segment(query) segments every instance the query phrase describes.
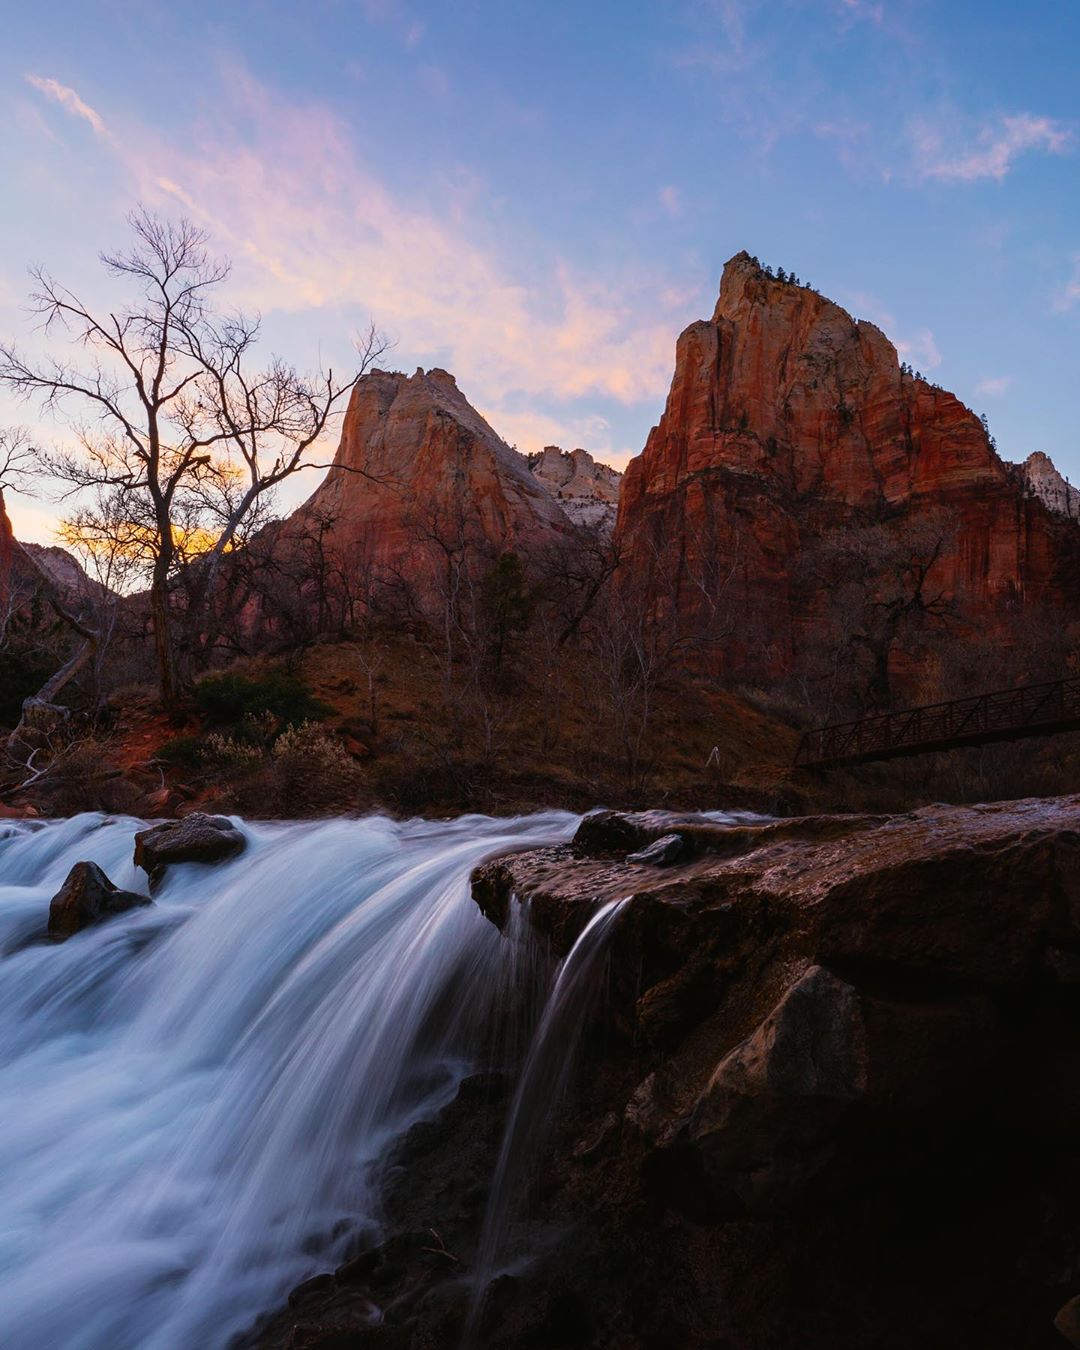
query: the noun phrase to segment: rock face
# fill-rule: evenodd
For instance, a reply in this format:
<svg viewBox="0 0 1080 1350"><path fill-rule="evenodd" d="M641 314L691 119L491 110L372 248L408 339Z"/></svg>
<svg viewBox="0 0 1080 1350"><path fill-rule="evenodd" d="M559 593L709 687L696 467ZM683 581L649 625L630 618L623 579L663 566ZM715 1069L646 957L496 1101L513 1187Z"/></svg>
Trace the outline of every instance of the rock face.
<svg viewBox="0 0 1080 1350"><path fill-rule="evenodd" d="M1033 452L1020 466L1024 481L1030 491L1052 512L1075 520L1080 519L1080 491L1071 485L1058 471L1049 457L1044 452Z"/></svg>
<svg viewBox="0 0 1080 1350"><path fill-rule="evenodd" d="M90 577L74 555L59 546L46 546L30 543L21 546L37 566L44 578L54 585L58 594L67 604L77 607L86 600L94 601L104 599L110 593L101 583Z"/></svg>
<svg viewBox="0 0 1080 1350"><path fill-rule="evenodd" d="M506 444L470 405L449 373L435 369L411 375L374 371L359 381L351 397L337 454L324 482L286 525L285 537L328 522L328 541L348 556L352 567L390 583L396 579L426 597L443 588L448 556L463 549L493 559L506 550L526 554L575 537L575 528L546 488L530 473L525 458Z"/></svg>
<svg viewBox="0 0 1080 1350"><path fill-rule="evenodd" d="M573 844L499 858L474 873L474 898L500 928L534 933L543 960L565 955L602 902L627 898L612 927L573 1090L559 1102L551 1135L532 1160L519 1214L506 1228L504 1260L471 1343L478 1350L530 1346L768 1350L1014 1350L1080 1342L1080 853L1080 796L969 807L932 807L900 816L835 816L731 824L659 812L588 816ZM336 1270L304 1285L249 1344L276 1350L299 1346L444 1346L460 1345L480 1226L507 1109L506 1091L488 1079L470 1080L439 1118L416 1126L390 1161L382 1238ZM678 856L658 865L646 850L671 836L682 841Z"/></svg>
<svg viewBox="0 0 1080 1350"><path fill-rule="evenodd" d="M13 577L15 543L13 530L7 513L3 490L0 488L0 613L7 614L9 610Z"/></svg>
<svg viewBox="0 0 1080 1350"><path fill-rule="evenodd" d="M663 814L588 819L575 845L515 855L483 866L474 877L477 902L500 924L518 904L557 953L566 952L600 902L630 894L611 939L604 1056L584 1069L578 1102L547 1163L538 1220L576 1225L559 1239L563 1258L541 1257L514 1294L522 1304L558 1287L563 1298L591 1297L594 1344L649 1345L785 1350L797 1347L1053 1346L1053 1324L1073 1336L1080 1283L1080 1170L1071 1141L1080 1113L1080 797L968 807L931 807L899 817L823 817L723 827ZM674 833L684 840L683 860L661 869L625 856ZM607 1129L603 1154L581 1165L574 1149ZM600 1277L587 1251L616 1250ZM623 1259L621 1303L612 1271Z"/></svg>
<svg viewBox="0 0 1080 1350"><path fill-rule="evenodd" d="M598 462L586 451L580 448L567 452L555 446L547 446L542 451L527 455L528 466L534 477L546 487L572 522L607 537L614 529L622 475L616 470Z"/></svg>
<svg viewBox="0 0 1080 1350"><path fill-rule="evenodd" d="M166 821L135 834L134 863L148 873L152 881L159 879L168 864L192 861L210 863L224 860L242 851L246 842L243 834L225 817L208 815L201 812L194 812L176 821Z"/></svg>
<svg viewBox="0 0 1080 1350"><path fill-rule="evenodd" d="M60 890L49 903L48 936L54 942L62 942L87 927L98 924L117 914L152 903L149 897L117 888L99 866L93 862L85 861L74 865Z"/></svg>
<svg viewBox="0 0 1080 1350"><path fill-rule="evenodd" d="M805 668L807 652L821 635L831 597L821 542L860 529L861 572L903 589L886 602L907 620L907 635L891 636L883 660L899 671L918 662L921 613L948 610L953 633L992 632L1007 645L1023 611L1077 603L1068 579L1076 570L1080 532L1024 490L1021 472L998 458L979 419L951 394L901 369L895 349L884 333L806 287L775 279L744 252L727 263L714 316L688 327L678 340L674 378L662 419L624 476L616 534L627 559L627 585L656 612L691 630L709 626L718 604L731 639L712 648L714 660L762 677Z"/></svg>

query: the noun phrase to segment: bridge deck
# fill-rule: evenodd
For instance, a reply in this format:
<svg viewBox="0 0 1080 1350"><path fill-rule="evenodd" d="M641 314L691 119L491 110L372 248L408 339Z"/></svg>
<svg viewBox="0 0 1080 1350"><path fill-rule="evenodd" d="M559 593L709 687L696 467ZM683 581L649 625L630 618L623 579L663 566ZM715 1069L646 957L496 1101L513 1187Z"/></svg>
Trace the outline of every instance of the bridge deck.
<svg viewBox="0 0 1080 1350"><path fill-rule="evenodd" d="M796 752L795 765L806 768L831 768L928 752L1080 729L1080 677L1069 677L1048 683L1001 690L898 712L875 715L805 733Z"/></svg>

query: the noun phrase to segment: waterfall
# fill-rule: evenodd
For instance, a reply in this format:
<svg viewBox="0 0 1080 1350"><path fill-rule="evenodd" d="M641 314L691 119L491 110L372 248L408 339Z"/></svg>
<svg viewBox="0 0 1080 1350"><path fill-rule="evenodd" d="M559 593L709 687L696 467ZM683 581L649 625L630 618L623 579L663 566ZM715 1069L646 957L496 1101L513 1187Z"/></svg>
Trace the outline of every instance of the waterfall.
<svg viewBox="0 0 1080 1350"><path fill-rule="evenodd" d="M596 975L601 967L611 926L629 897L606 902L593 914L559 968L530 1047L513 1098L499 1154L481 1234L473 1279L473 1289L463 1340L466 1350L474 1341L514 1205L522 1185L539 1152L574 1065L576 1051L596 989Z"/></svg>
<svg viewBox="0 0 1080 1350"><path fill-rule="evenodd" d="M76 860L95 860L123 889L143 888L130 859L136 821L95 816L0 826L0 1342L6 1350L215 1350L278 1302L294 1284L332 1264L358 1232L376 1234L375 1166L396 1136L452 1099L462 1078L475 1070L508 977L508 940L480 915L469 895L469 871L489 855L567 839L577 818L554 812L519 819L397 823L381 818L298 824L241 824L249 843L243 855L223 865L171 867L151 907L131 911L56 946L41 943L49 901Z"/></svg>

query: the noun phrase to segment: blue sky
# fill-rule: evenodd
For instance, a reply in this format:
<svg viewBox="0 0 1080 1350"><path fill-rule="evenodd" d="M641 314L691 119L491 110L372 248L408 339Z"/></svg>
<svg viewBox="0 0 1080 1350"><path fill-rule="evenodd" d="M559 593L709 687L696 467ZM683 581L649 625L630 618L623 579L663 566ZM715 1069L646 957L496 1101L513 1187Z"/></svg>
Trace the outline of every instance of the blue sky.
<svg viewBox="0 0 1080 1350"><path fill-rule="evenodd" d="M1078 0L1020 4L985 0L709 0L697 3L411 3L407 0L235 0L229 5L57 0L48 6L8 6L0 65L0 158L5 208L0 217L0 331L25 334L26 264L37 261L96 301L107 297L95 255L125 240L124 216L136 202L197 219L234 263L229 300L263 312L268 345L305 367L347 358L350 335L371 317L396 340L394 367L445 365L500 432L522 448L581 445L620 465L641 447L664 402L678 331L711 311L723 262L743 246L883 326L909 361L989 417L1004 455L1019 459L1040 448L1080 482L1080 106L1075 69L1080 33ZM46 538L55 507L26 499L11 504L23 537ZM0 402L0 418L33 423L33 414Z"/></svg>

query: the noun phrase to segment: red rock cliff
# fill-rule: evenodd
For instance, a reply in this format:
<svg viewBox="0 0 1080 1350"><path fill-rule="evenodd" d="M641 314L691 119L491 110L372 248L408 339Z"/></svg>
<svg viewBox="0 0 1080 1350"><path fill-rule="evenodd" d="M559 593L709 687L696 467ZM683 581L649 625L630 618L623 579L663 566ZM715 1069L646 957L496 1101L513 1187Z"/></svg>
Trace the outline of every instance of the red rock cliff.
<svg viewBox="0 0 1080 1350"><path fill-rule="evenodd" d="M547 489L531 475L526 459L505 443L467 401L450 373L435 369L411 375L376 371L362 378L353 392L334 463L323 483L286 525L287 535L320 519L331 522L330 537L337 548L348 550L355 562L388 576L399 575L420 593L430 588L431 578L445 559L445 551L465 545L476 556L513 549L521 554L574 536L575 528Z"/></svg>
<svg viewBox="0 0 1080 1350"><path fill-rule="evenodd" d="M881 569L899 566L909 540L915 553L935 534L927 590L961 629L1008 628L1019 609L1072 602L1066 574L1075 566L1080 530L1052 516L1023 486L1022 475L998 458L979 419L951 394L902 370L894 347L878 327L853 317L808 287L778 281L744 252L727 263L713 317L691 325L678 340L674 379L661 421L625 474L616 529L632 585L655 609L692 629L721 595L731 639L715 644L713 660L757 677L797 671L831 600L812 584L813 552L845 530L876 528ZM886 658L898 670L913 659L910 622L907 643L893 646Z"/></svg>
<svg viewBox="0 0 1080 1350"><path fill-rule="evenodd" d="M14 537L4 498L3 490L0 488L0 626L4 622L8 613L10 602L14 554Z"/></svg>

